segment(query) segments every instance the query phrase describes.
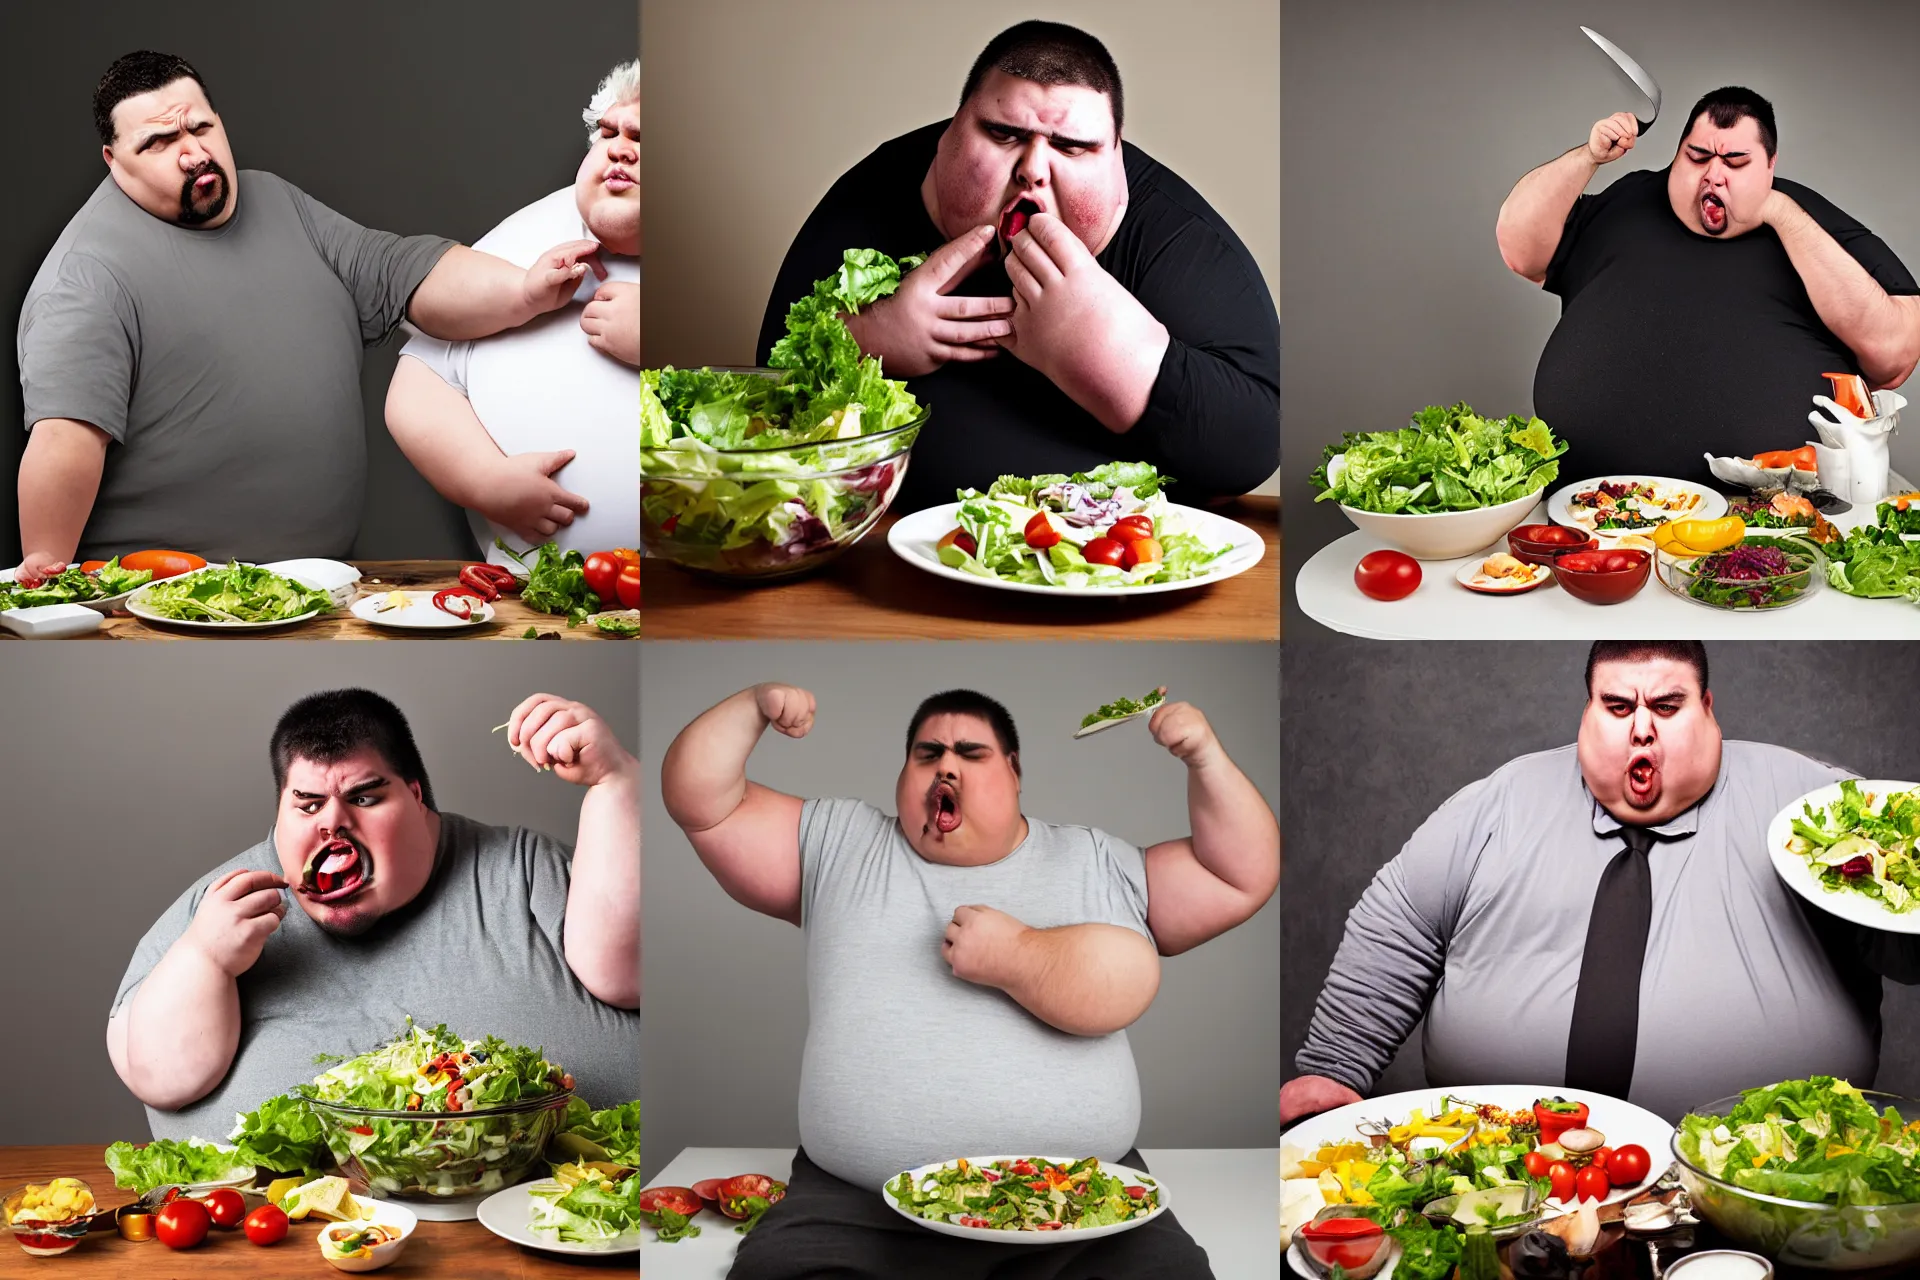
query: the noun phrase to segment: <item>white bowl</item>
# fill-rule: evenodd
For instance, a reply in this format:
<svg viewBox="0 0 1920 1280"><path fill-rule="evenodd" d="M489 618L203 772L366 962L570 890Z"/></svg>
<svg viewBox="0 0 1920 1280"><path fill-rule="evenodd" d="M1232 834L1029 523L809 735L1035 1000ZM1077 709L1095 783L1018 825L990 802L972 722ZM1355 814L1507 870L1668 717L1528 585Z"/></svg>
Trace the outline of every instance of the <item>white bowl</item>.
<svg viewBox="0 0 1920 1280"><path fill-rule="evenodd" d="M356 1196L361 1203L371 1205L372 1211L367 1217L342 1223L326 1223L322 1225L318 1240L341 1228L349 1229L377 1225L396 1230L400 1233L399 1239L375 1247L368 1256L344 1258L336 1257L321 1247L322 1257L335 1268L344 1272L366 1272L380 1269L395 1261L408 1243L418 1224L418 1218L411 1210L397 1203Z"/></svg>
<svg viewBox="0 0 1920 1280"><path fill-rule="evenodd" d="M1363 511L1341 503L1340 509L1358 529L1420 560L1446 560L1473 554L1499 542L1508 532L1522 524L1541 498L1538 491L1496 506L1431 514L1388 514Z"/></svg>

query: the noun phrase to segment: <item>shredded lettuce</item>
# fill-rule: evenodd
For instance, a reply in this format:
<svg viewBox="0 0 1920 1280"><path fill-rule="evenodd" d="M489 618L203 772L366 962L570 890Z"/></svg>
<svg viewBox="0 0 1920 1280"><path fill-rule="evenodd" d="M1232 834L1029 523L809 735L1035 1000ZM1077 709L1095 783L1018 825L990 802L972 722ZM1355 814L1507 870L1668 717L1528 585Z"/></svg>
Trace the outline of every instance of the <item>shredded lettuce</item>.
<svg viewBox="0 0 1920 1280"><path fill-rule="evenodd" d="M1485 418L1463 403L1449 407L1429 406L1414 415L1408 428L1395 431L1344 434L1340 443L1326 446L1322 464L1309 478L1319 492L1315 501L1333 501L1364 511L1395 514L1429 514L1494 506L1540 491L1558 476L1558 458L1568 449L1539 418ZM1335 457L1344 457L1339 469L1329 469Z"/></svg>
<svg viewBox="0 0 1920 1280"><path fill-rule="evenodd" d="M117 1142L106 1148L103 1161L115 1177L115 1186L143 1193L161 1186L225 1181L254 1174L254 1163L238 1150L194 1139L183 1140L157 1139L143 1145Z"/></svg>

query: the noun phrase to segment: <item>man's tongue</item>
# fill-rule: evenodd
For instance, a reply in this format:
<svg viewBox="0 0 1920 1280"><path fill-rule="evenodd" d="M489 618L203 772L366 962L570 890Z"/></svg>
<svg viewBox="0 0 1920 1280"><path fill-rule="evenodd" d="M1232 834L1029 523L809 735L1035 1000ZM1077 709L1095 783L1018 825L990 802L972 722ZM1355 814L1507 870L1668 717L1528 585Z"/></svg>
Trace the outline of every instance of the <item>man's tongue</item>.
<svg viewBox="0 0 1920 1280"><path fill-rule="evenodd" d="M1003 216L1002 229L1003 239L1009 242L1024 229L1031 215L1039 211L1039 207L1031 200L1021 199Z"/></svg>
<svg viewBox="0 0 1920 1280"><path fill-rule="evenodd" d="M956 795L950 787L942 786L935 790L932 805L933 826L942 834L947 834L957 829L961 824Z"/></svg>
<svg viewBox="0 0 1920 1280"><path fill-rule="evenodd" d="M1627 780L1630 792L1635 798L1643 800L1652 796L1658 787L1659 779L1658 769L1651 760L1645 757L1639 757L1634 760L1629 767Z"/></svg>
<svg viewBox="0 0 1920 1280"><path fill-rule="evenodd" d="M311 897L323 902L346 896L363 887L365 879L364 868L358 850L350 843L336 842L326 847L317 863L312 866L305 889Z"/></svg>

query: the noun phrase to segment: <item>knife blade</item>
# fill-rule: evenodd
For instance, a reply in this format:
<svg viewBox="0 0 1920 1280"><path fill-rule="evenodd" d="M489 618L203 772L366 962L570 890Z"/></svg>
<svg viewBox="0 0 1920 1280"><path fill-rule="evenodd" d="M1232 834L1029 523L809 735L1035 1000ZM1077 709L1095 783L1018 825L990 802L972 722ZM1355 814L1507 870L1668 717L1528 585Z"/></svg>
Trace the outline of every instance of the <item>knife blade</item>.
<svg viewBox="0 0 1920 1280"><path fill-rule="evenodd" d="M1616 65L1651 102L1651 116L1642 120L1636 115L1638 135L1644 135L1657 120L1661 104L1661 91L1658 85L1639 64L1610 40L1588 27L1581 26L1580 30L1613 61Z"/></svg>

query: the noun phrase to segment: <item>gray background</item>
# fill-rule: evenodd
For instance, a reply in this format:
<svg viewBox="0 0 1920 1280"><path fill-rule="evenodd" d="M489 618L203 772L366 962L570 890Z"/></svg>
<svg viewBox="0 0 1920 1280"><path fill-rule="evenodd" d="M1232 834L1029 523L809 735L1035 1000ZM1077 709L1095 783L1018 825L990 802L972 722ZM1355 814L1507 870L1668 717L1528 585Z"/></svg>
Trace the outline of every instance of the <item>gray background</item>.
<svg viewBox="0 0 1920 1280"><path fill-rule="evenodd" d="M1493 231L1499 205L1524 172L1583 142L1595 121L1617 110L1645 109L1645 100L1577 28L1591 25L1640 62L1664 92L1662 116L1633 153L1601 169L1588 190L1598 190L1629 169L1661 169L1672 157L1687 110L1703 93L1727 83L1746 84L1774 102L1780 130L1778 175L1810 185L1880 235L1912 271L1920 272L1920 165L1915 164L1913 121L1920 118L1920 77L1884 72L1920 44L1920 6L1892 0L1843 0L1811 5L1788 0L1710 0L1685 6L1660 0L1617 0L1603 6L1559 0L1475 0L1439 6L1419 0L1288 0L1283 74L1287 127L1282 146L1286 209L1284 305L1292 317L1283 358L1283 439L1287 545L1293 565L1352 527L1331 503L1314 505L1308 477L1343 431L1398 429L1420 406L1466 401L1485 412L1529 412L1537 358L1559 315L1559 300L1508 271L1500 258ZM1920 433L1912 414L1893 447L1896 471L1920 472ZM1909 379L1904 394L1920 402L1920 380ZM1289 636L1305 617L1292 609Z"/></svg>
<svg viewBox="0 0 1920 1280"><path fill-rule="evenodd" d="M661 807L657 767L674 735L698 714L742 687L767 680L796 684L819 698L815 729L801 741L768 734L748 767L754 780L799 796L856 796L891 811L909 717L923 697L947 688L972 687L1006 703L1021 734L1025 813L1046 820L1094 825L1142 846L1187 833L1184 767L1154 743L1138 721L1074 743L1069 737L1083 715L1119 695L1138 697L1161 682L1205 712L1230 754L1274 805L1278 778L1278 673L1272 645L950 644L646 644L641 701L649 773L645 920L648 960L642 1095L649 1101L644 1173L650 1178L685 1146L782 1146L798 1144L796 1097L807 1014L804 945L799 929L749 911L726 897ZM1279 908L1271 900L1253 920L1186 955L1165 961L1155 1004L1129 1032L1142 1079L1142 1147L1250 1147L1276 1142ZM927 1053L957 1052L957 1046L928 1045Z"/></svg>
<svg viewBox="0 0 1920 1280"><path fill-rule="evenodd" d="M1283 1065L1289 1077L1348 913L1374 874L1448 796L1519 755L1574 742L1584 701L1585 644L1402 643L1301 638L1297 632L1283 648L1287 698L1283 748L1290 763L1282 817L1292 857L1285 874L1282 1009ZM1753 641L1708 645L1716 715L1726 737L1772 742L1877 778L1913 778L1920 773L1920 645L1888 643L1777 643ZM1910 1096L1920 1093L1920 989L1886 984L1880 1087ZM1425 1087L1417 1028L1376 1089L1381 1093Z"/></svg>
<svg viewBox="0 0 1920 1280"><path fill-rule="evenodd" d="M263 4L240 0L102 0L87 5L10 3L0 7L0 47L15 52L1 99L4 117L23 122L11 142L12 186L0 224L0 321L4 321L4 394L0 396L0 559L10 566L20 559L16 474L25 438L14 338L25 290L60 230L106 173L91 120L91 93L112 59L137 48L155 48L184 56L205 78L230 136L237 166L273 171L356 222L402 234L441 234L469 244L515 210L571 182L588 145L580 114L606 71L639 50L638 5L612 0L408 0L336 0L324 5ZM457 509L437 496L394 445L384 425L384 400L401 341L367 351L362 375L369 454L369 487L354 556L368 559L465 558L472 538Z"/></svg>
<svg viewBox="0 0 1920 1280"><path fill-rule="evenodd" d="M0 771L0 813L5 814L5 889L0 894L0 961L16 1016L0 1064L0 1145L144 1140L146 1115L112 1070L104 1042L108 1009L135 945L168 903L207 869L265 838L277 808L267 747L277 717L297 698L328 687L365 686L390 697L407 716L441 809L491 823L528 826L573 843L582 790L527 767L491 730L525 696L542 691L582 701L599 712L630 751L638 744L636 651L622 646L242 642L166 645L9 645L0 666L11 749ZM346 988L379 975L344 975Z"/></svg>

